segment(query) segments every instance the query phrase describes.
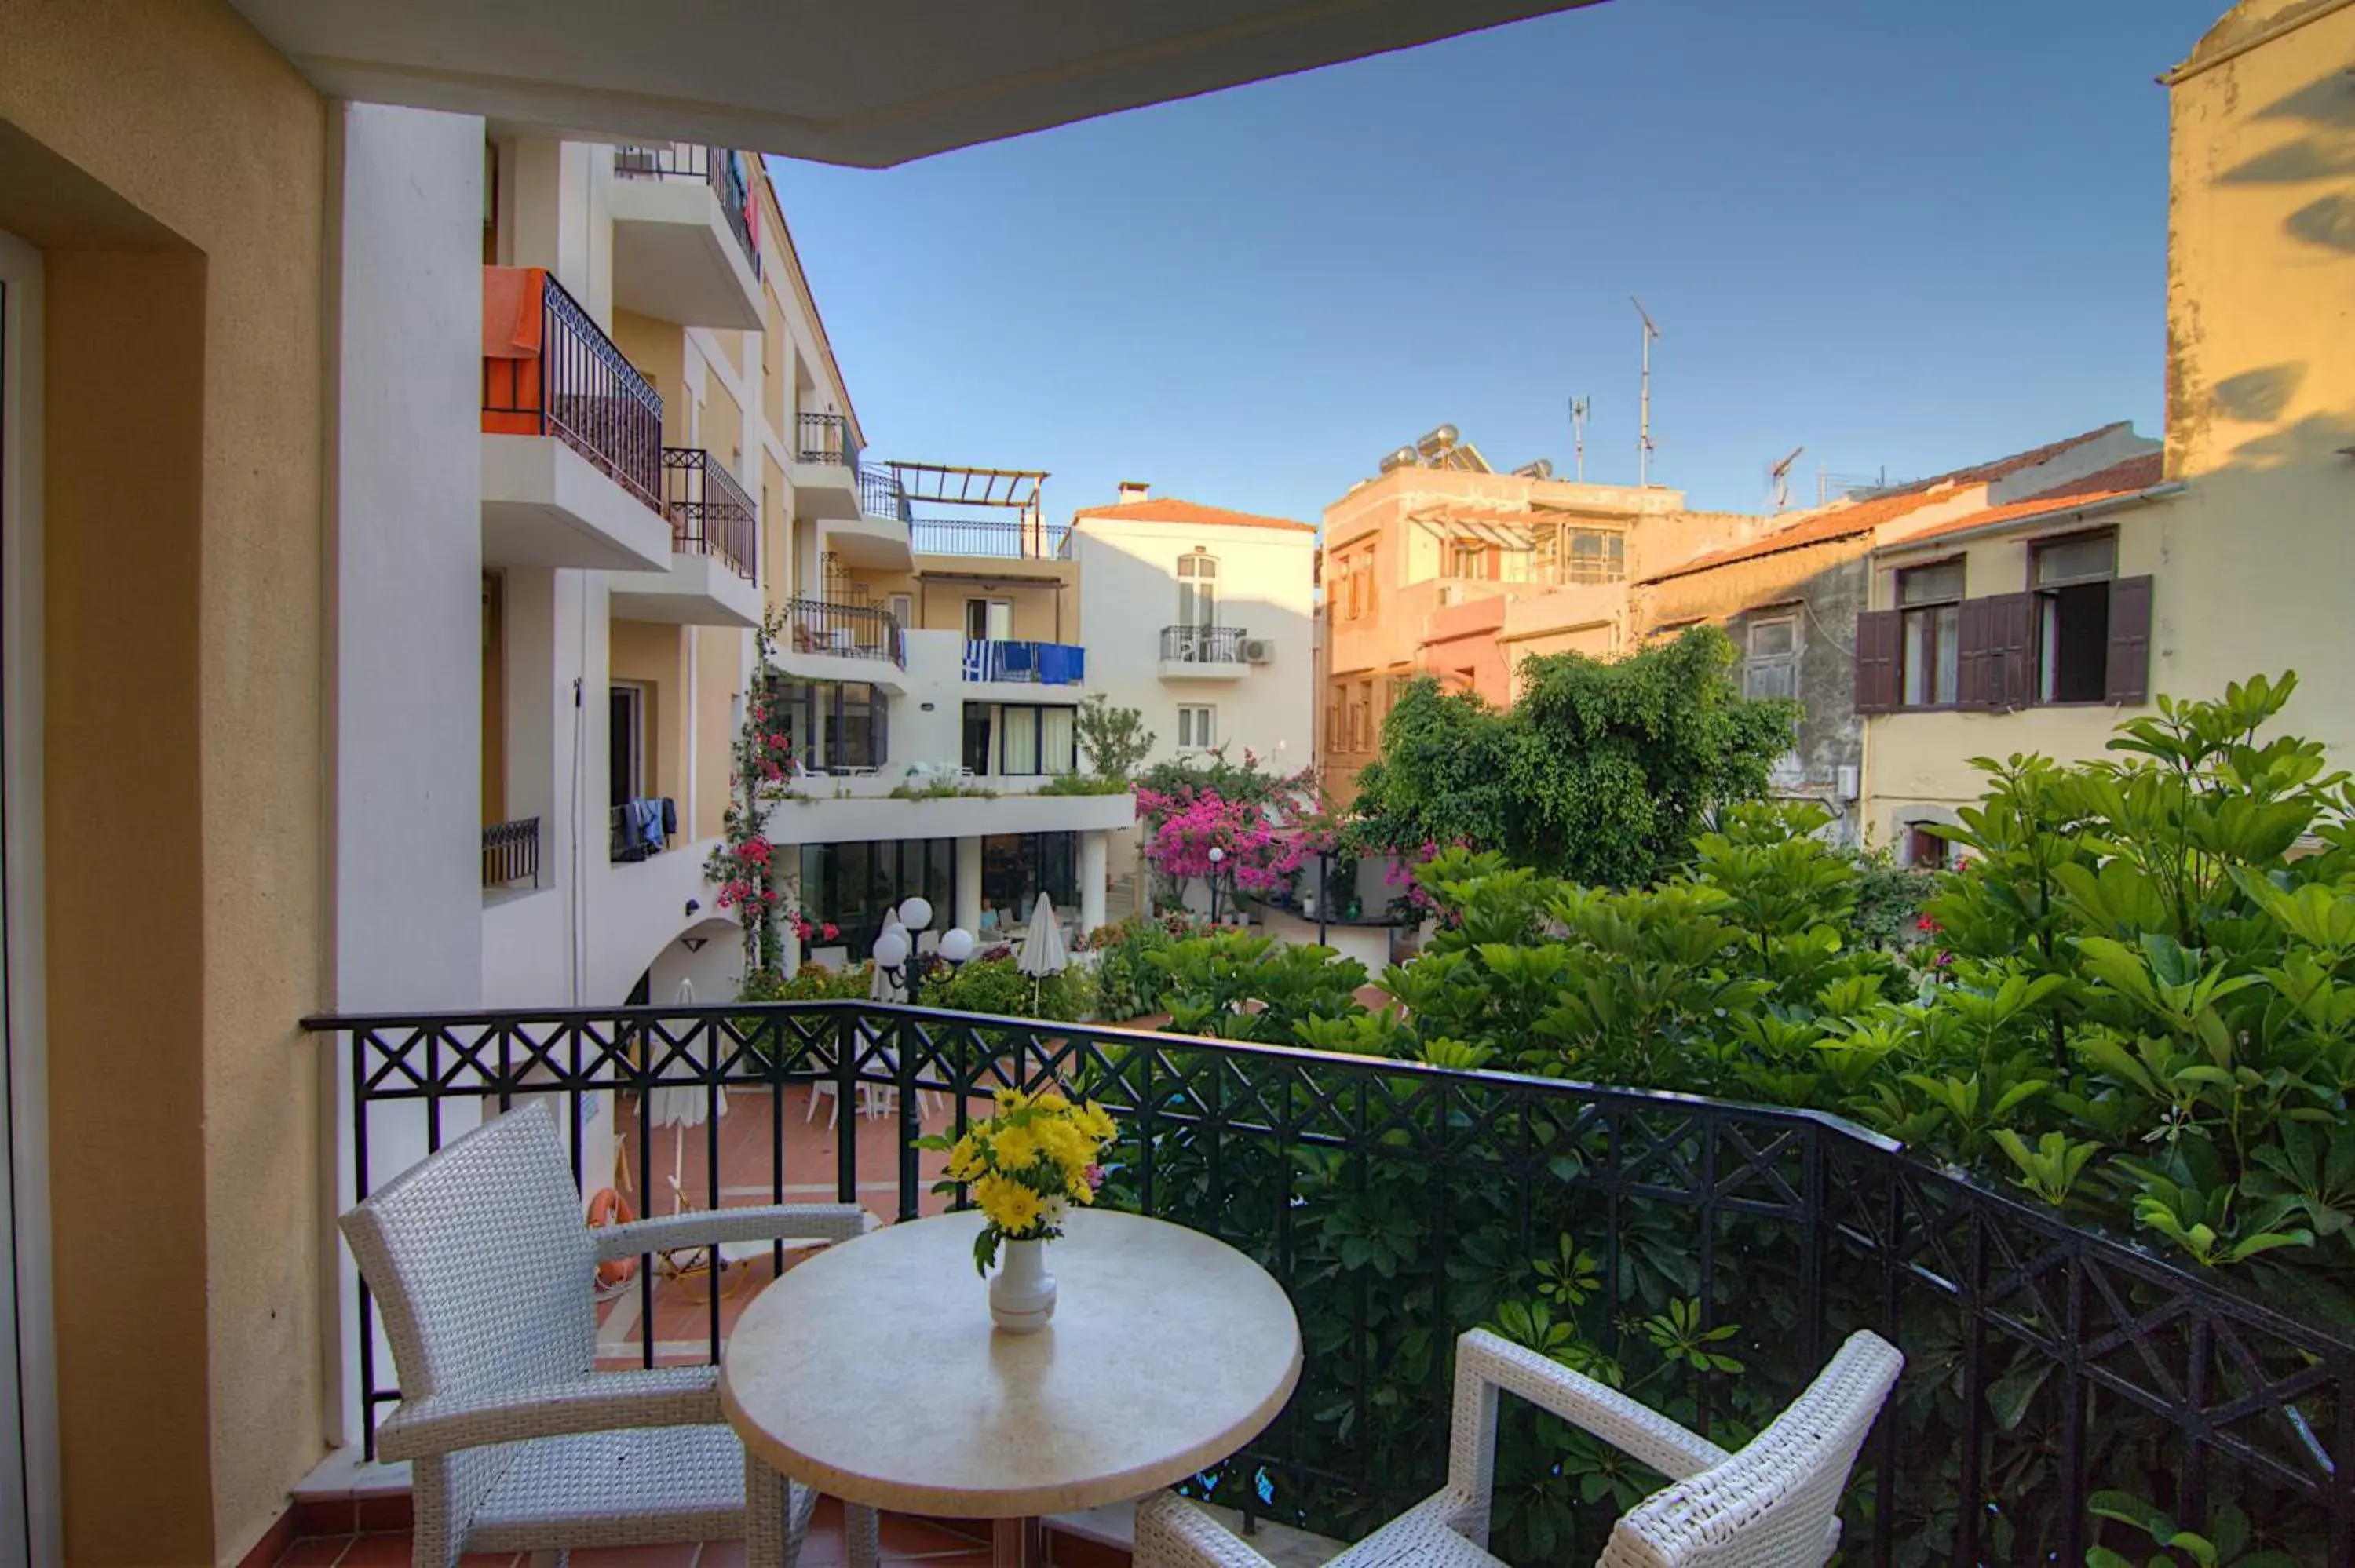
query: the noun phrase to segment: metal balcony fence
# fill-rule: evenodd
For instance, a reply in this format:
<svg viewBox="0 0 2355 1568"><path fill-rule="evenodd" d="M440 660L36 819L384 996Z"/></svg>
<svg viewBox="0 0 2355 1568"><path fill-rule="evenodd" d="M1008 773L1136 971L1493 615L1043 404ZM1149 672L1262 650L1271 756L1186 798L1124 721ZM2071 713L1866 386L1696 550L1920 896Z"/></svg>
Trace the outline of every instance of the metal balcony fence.
<svg viewBox="0 0 2355 1568"><path fill-rule="evenodd" d="M1298 1391L1274 1425L1192 1488L1253 1513L1346 1538L1436 1489L1444 1472L1451 1337L1528 1297L1608 1344L1689 1341L1702 1350L1665 1359L1631 1392L1731 1446L1797 1393L1849 1330L1869 1326L1900 1344L1909 1363L1852 1478L1842 1547L1851 1562L2083 1563L2091 1545L2149 1549L2087 1507L2102 1488L2136 1493L2195 1530L2229 1504L2254 1521L2257 1542L2307 1563L2355 1560L2355 1342L2251 1302L2207 1277L1913 1157L1890 1140L1822 1114L1301 1050L857 1001L307 1019L340 1053L352 1113L344 1156L361 1193L393 1174L373 1150L422 1149L526 1096L554 1097L572 1126L624 1128L637 1192L658 1192L651 1090L702 1088L715 1111L686 1132L690 1203L722 1191L720 1130L766 1104L765 1180L745 1197L742 1168L729 1175L733 1202L783 1201L789 1153L832 1138L835 1194L909 1219L939 1207L914 1148L922 1089L946 1097L932 1121L961 1132L999 1086L1062 1086L1100 1100L1120 1127L1105 1202L1219 1235L1260 1261L1287 1287L1303 1319L1305 1365ZM1503 1428L1501 1540L1550 1495L1581 1520L1546 1560L1590 1561L1614 1510L1608 1470L1572 1471L1522 1412ZM364 1294L356 1345L370 1417L399 1396L375 1352ZM895 1148L898 1176L888 1202L860 1190L861 1146L879 1138ZM721 1291L708 1288L667 1340L691 1330L714 1360L722 1343ZM839 1093L839 1133L805 1122L799 1099L820 1084ZM860 1084L896 1090L896 1112L871 1122L855 1111ZM655 1321L652 1259L636 1272L637 1321ZM629 1349L653 1366L657 1346L643 1335ZM1620 1473L1638 1494L1658 1482Z"/></svg>
<svg viewBox="0 0 2355 1568"><path fill-rule="evenodd" d="M918 517L911 519L912 547L919 553L1036 560L1066 560L1072 557L1070 525L1055 524L1039 520L962 519Z"/></svg>
<svg viewBox="0 0 2355 1568"><path fill-rule="evenodd" d="M541 837L540 820L538 816L484 826L482 831L483 885L486 890L527 884L536 887L538 884Z"/></svg>
<svg viewBox="0 0 2355 1568"><path fill-rule="evenodd" d="M796 461L856 466L859 455L846 415L802 412L796 416Z"/></svg>
<svg viewBox="0 0 2355 1568"><path fill-rule="evenodd" d="M546 277L542 292L542 338L538 357L484 358L482 406L485 430L558 437L653 510L662 511L662 400L657 393L551 273Z"/></svg>
<svg viewBox="0 0 2355 1568"><path fill-rule="evenodd" d="M858 474L861 513L868 516L904 523L910 522L909 502L900 482L890 470L861 466Z"/></svg>
<svg viewBox="0 0 2355 1568"><path fill-rule="evenodd" d="M1239 663L1244 662L1243 643L1248 634L1245 629L1218 626L1181 625L1163 628L1160 658L1167 662L1202 663Z"/></svg>
<svg viewBox="0 0 2355 1568"><path fill-rule="evenodd" d="M762 260L753 228L751 189L739 176L733 155L726 149L698 144L667 144L650 146L624 146L616 149L615 172L619 177L701 180L709 185L718 199L728 224L756 278L761 274Z"/></svg>
<svg viewBox="0 0 2355 1568"><path fill-rule="evenodd" d="M787 601L783 608L784 634L793 652L883 660L905 668L904 631L890 610L872 606L799 599Z"/></svg>
<svg viewBox="0 0 2355 1568"><path fill-rule="evenodd" d="M757 582L757 507L732 472L700 449L665 448L662 454L666 511L672 525L675 552L709 555L722 561L741 577Z"/></svg>

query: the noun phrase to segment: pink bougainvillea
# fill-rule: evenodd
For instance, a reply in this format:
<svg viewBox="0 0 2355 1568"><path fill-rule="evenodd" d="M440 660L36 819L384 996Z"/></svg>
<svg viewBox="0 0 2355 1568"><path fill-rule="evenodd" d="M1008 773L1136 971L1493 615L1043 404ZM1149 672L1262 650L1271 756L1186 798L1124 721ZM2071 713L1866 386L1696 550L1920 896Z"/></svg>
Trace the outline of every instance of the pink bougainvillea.
<svg viewBox="0 0 2355 1568"><path fill-rule="evenodd" d="M1307 774L1282 780L1266 802L1231 798L1209 785L1184 785L1167 791L1141 787L1137 792L1139 816L1151 831L1146 858L1156 871L1174 883L1210 875L1215 863L1242 892L1267 893L1282 888L1308 858L1338 844L1338 824L1318 801ZM1214 863L1209 853L1215 847L1224 858Z"/></svg>

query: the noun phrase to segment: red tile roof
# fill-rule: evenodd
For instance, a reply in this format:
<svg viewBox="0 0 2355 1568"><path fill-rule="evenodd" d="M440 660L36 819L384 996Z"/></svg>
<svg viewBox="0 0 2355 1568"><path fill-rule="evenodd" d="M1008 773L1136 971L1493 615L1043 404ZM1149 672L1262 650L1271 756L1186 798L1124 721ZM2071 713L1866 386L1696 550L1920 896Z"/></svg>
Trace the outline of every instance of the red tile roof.
<svg viewBox="0 0 2355 1568"><path fill-rule="evenodd" d="M1140 501L1082 509L1074 514L1074 524L1096 517L1112 520L1266 528L1315 533L1315 525L1294 520L1221 509L1175 498L1150 498Z"/></svg>
<svg viewBox="0 0 2355 1568"><path fill-rule="evenodd" d="M1658 582L1737 562L1762 557L1794 549L1869 535L1881 524L1940 500L1951 489L1990 482L2048 461L2078 446L2129 427L2118 422L2036 449L1914 482L1850 503L1837 505L1748 543L1700 556L1641 579L1646 582Z"/></svg>
<svg viewBox="0 0 2355 1568"><path fill-rule="evenodd" d="M1885 541L1884 548L1903 548L1925 540L2008 522L2068 513L2083 507L2140 495L2163 482L2163 453L2152 451L2062 485L2002 505L1983 510Z"/></svg>

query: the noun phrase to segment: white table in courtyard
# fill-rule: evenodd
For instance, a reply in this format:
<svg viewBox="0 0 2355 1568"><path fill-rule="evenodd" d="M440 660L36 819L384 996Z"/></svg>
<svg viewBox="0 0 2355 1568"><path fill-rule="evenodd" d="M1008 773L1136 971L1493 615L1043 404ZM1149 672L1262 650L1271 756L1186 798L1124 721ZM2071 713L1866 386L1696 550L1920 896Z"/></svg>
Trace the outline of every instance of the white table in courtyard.
<svg viewBox="0 0 2355 1568"><path fill-rule="evenodd" d="M1057 1314L1047 1330L1021 1336L995 1331L971 1253L982 1216L970 1212L892 1225L812 1256L767 1287L742 1315L726 1347L719 1383L723 1410L749 1449L790 1478L847 1501L904 1513L991 1520L999 1568L1041 1561L1039 1516L1141 1497L1212 1467L1256 1436L1284 1406L1302 1367L1298 1322L1286 1296L1267 1273L1223 1242L1167 1223L1112 1213L1078 1212L1046 1256L1060 1287Z"/></svg>

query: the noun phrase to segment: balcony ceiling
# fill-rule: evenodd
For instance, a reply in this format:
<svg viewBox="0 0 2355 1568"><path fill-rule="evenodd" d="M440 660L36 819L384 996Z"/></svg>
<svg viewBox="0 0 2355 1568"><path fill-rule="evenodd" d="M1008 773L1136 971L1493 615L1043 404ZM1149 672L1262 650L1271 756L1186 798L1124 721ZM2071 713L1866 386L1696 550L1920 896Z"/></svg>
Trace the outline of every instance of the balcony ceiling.
<svg viewBox="0 0 2355 1568"><path fill-rule="evenodd" d="M1597 2L1593 0L1156 0L1150 5L1083 0L919 0L821 5L805 0L707 0L668 7L627 0L233 0L233 4L324 91L338 97L457 111L577 134L702 142L843 164L882 167L948 150L1387 51Z"/></svg>

